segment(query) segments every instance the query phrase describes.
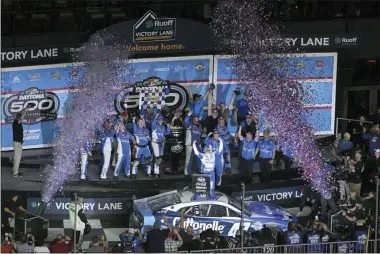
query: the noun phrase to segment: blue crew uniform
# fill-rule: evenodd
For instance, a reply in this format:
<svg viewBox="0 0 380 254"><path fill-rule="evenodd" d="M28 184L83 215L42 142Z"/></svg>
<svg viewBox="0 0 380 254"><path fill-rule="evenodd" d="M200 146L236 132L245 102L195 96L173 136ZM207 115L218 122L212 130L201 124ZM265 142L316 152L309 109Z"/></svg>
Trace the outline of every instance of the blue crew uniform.
<svg viewBox="0 0 380 254"><path fill-rule="evenodd" d="M121 169L124 168L125 175L128 177L130 176L130 172L131 154L130 142L133 141L133 136L126 129L124 132L120 132L120 131L116 133L117 143L118 141L117 154L117 161L115 169L114 176L118 177Z"/></svg>
<svg viewBox="0 0 380 254"><path fill-rule="evenodd" d="M321 251L321 235L316 232L310 232L308 233L307 234L307 244L308 244L307 248L307 252L310 253L317 252L315 253L320 253Z"/></svg>
<svg viewBox="0 0 380 254"><path fill-rule="evenodd" d="M224 162L223 153L223 149L222 152L219 152L219 146L225 146L223 139L219 140L207 136L205 142L205 146L209 146L212 148L212 152L215 153L215 167L216 179L216 183L218 186L221 185L222 179L222 175Z"/></svg>
<svg viewBox="0 0 380 254"><path fill-rule="evenodd" d="M363 132L362 134L362 138L365 140L369 140L369 153L371 156L375 156L375 150L380 149L380 135L376 134L367 133Z"/></svg>
<svg viewBox="0 0 380 254"><path fill-rule="evenodd" d="M101 160L101 174L100 178L103 179L107 179L107 174L108 170L111 160L112 145L115 134L116 133L114 129L112 128L108 129L104 128L100 132L99 139L100 137L100 149L102 157Z"/></svg>
<svg viewBox="0 0 380 254"><path fill-rule="evenodd" d="M203 108L206 102L205 98L203 98L198 102L194 102L190 104L190 107L193 113L192 117L193 116L197 116L200 121L202 118L203 112Z"/></svg>
<svg viewBox="0 0 380 254"><path fill-rule="evenodd" d="M272 165L270 165L270 161L272 160L274 151L275 151L276 147L275 142L274 144L273 140L267 139L261 139L258 143L257 149L258 148L260 152L259 158L260 168L262 176L262 181L269 181L271 175Z"/></svg>
<svg viewBox="0 0 380 254"><path fill-rule="evenodd" d="M354 245L354 252L357 253L361 253L365 252L367 239L368 239L367 231L363 226L363 229L355 229L353 233L354 239L356 242Z"/></svg>
<svg viewBox="0 0 380 254"><path fill-rule="evenodd" d="M231 168L230 159L230 152L229 145L232 137L228 130L227 126L216 125L216 129L223 140L224 144L223 148L224 164L225 168L229 169Z"/></svg>
<svg viewBox="0 0 380 254"><path fill-rule="evenodd" d="M291 250L287 252L297 252L301 251L302 247L302 235L301 231L295 230L297 231L287 231L287 235L286 244L288 247L286 248Z"/></svg>
<svg viewBox="0 0 380 254"><path fill-rule="evenodd" d="M192 168L192 161L194 157L194 153L192 145L194 141L197 141L199 144L202 132L202 128L201 124L195 125L193 124L190 116L186 116L185 120L184 121L186 129L186 139L185 141L186 151L185 168L184 173L186 176L191 174ZM198 159L197 164L200 168L200 163Z"/></svg>
<svg viewBox="0 0 380 254"><path fill-rule="evenodd" d="M146 165L146 174L150 176L151 172L151 166L152 156L149 147L149 143L151 140L150 134L148 129L144 127L139 127L134 121L133 126L134 135L136 142L136 154L134 164L133 162L132 175L135 177L137 170L138 167L140 163Z"/></svg>
<svg viewBox="0 0 380 254"><path fill-rule="evenodd" d="M169 128L164 124L159 125L158 121L163 120L163 116L157 116L159 117L153 119L152 124L152 147L155 159L154 168L154 173L157 177L160 173L159 167L162 162L162 157L164 153L165 143L165 136L170 135L170 128Z"/></svg>
<svg viewBox="0 0 380 254"><path fill-rule="evenodd" d="M80 174L80 178L81 180L85 180L87 178L87 174L88 158L89 154L91 154L92 150L92 139L90 139L86 141L84 146L81 150L81 163Z"/></svg>
<svg viewBox="0 0 380 254"><path fill-rule="evenodd" d="M353 148L353 143L350 141L348 141L340 139L338 143L338 147L337 148L338 152L342 153L343 152L349 150Z"/></svg>
<svg viewBox="0 0 380 254"><path fill-rule="evenodd" d="M239 166L239 170L243 181L248 184L248 183L252 181L252 177L254 162L255 152L257 144L257 140L253 139L249 141L245 138L244 137L241 141L242 143L241 158Z"/></svg>

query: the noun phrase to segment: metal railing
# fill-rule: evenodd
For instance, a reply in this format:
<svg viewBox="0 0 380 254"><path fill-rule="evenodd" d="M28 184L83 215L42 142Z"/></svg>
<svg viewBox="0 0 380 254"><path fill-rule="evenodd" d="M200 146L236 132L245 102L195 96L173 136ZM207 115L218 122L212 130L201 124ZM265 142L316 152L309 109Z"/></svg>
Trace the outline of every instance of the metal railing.
<svg viewBox="0 0 380 254"><path fill-rule="evenodd" d="M375 247L376 245L379 246L379 240L375 241L376 240L367 240L363 239L362 241L351 241L331 242L325 243L307 244L291 245L293 246L285 245L266 245L258 247L253 247L220 249L208 250L195 251L191 251L191 253L379 253L380 250ZM180 252L181 253L189 253L185 251Z"/></svg>

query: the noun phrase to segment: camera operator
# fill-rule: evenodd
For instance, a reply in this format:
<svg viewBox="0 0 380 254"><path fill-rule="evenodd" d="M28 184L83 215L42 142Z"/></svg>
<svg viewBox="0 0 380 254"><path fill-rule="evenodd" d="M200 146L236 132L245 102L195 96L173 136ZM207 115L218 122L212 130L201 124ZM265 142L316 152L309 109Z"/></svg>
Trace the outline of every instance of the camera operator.
<svg viewBox="0 0 380 254"><path fill-rule="evenodd" d="M303 194L301 198L300 207L300 212L296 215L299 219L299 223L304 226L306 225L307 221L308 221L313 218L317 214L319 207L320 199L319 201L318 193L312 190L312 189L309 185L305 185L303 190Z"/></svg>
<svg viewBox="0 0 380 254"><path fill-rule="evenodd" d="M4 233L11 233L12 229L10 225L10 221L14 220L15 216L20 212L24 212L27 213L26 209L23 208L19 203L19 197L18 195L14 195L11 199L12 200L5 200L4 204L2 206L1 216L2 230L2 235L4 235Z"/></svg>
<svg viewBox="0 0 380 254"><path fill-rule="evenodd" d="M93 237L89 247L86 252L87 253L106 253L108 250L108 244L106 240L105 239L104 235L98 235Z"/></svg>
<svg viewBox="0 0 380 254"><path fill-rule="evenodd" d="M351 209L348 209L348 211L343 213L342 215L349 221L352 222L356 222L357 220L361 220L366 221L367 215L367 214L363 206L362 200L361 199L357 199L355 205L356 206Z"/></svg>
<svg viewBox="0 0 380 254"><path fill-rule="evenodd" d="M140 229L136 228L137 229L131 229L127 231L121 233L119 237L121 241L121 245L124 252L131 253L140 253L139 249L142 244L144 240L142 235Z"/></svg>

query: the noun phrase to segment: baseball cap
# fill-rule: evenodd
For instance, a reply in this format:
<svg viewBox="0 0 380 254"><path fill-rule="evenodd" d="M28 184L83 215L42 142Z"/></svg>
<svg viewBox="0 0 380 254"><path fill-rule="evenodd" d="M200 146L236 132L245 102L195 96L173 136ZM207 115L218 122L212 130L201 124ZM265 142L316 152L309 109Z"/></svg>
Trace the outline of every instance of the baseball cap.
<svg viewBox="0 0 380 254"><path fill-rule="evenodd" d="M158 121L163 120L163 117L162 116L158 116L157 119Z"/></svg>
<svg viewBox="0 0 380 254"><path fill-rule="evenodd" d="M270 130L269 129L265 129L264 132L264 134L270 134Z"/></svg>
<svg viewBox="0 0 380 254"><path fill-rule="evenodd" d="M212 113L218 113L218 109L216 108L215 107L212 111Z"/></svg>
<svg viewBox="0 0 380 254"><path fill-rule="evenodd" d="M220 120L224 120L224 118L225 117L221 116L217 119Z"/></svg>
<svg viewBox="0 0 380 254"><path fill-rule="evenodd" d="M380 149L375 149L375 152L380 153Z"/></svg>
<svg viewBox="0 0 380 254"><path fill-rule="evenodd" d="M128 112L123 112L122 115L122 117L128 117Z"/></svg>
<svg viewBox="0 0 380 254"><path fill-rule="evenodd" d="M218 130L215 129L213 132L213 134L219 134Z"/></svg>

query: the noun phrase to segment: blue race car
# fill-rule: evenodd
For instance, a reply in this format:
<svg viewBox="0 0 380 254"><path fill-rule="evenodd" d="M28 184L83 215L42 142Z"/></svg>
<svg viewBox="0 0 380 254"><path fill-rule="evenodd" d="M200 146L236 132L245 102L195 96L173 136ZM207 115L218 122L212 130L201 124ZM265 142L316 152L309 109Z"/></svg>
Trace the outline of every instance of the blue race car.
<svg viewBox="0 0 380 254"><path fill-rule="evenodd" d="M130 216L130 227L138 228L142 227L145 233L152 228L157 219L161 220L164 229L166 226L163 221L163 216L167 217L170 224L174 226L179 226L180 220L180 211L185 208L184 217L185 228L191 225L195 231L204 231L210 228L219 231L220 235L233 237L240 228L241 216L241 202L230 198L222 193L218 192L211 198L203 199L196 195L190 191L179 192L175 191L171 191L151 197L135 200L133 202L133 212ZM244 221L244 230L249 231L257 231L262 229L264 225L279 230L287 230L289 221L297 221L295 216L283 209L270 203L258 202L253 202L244 205L243 213Z"/></svg>

